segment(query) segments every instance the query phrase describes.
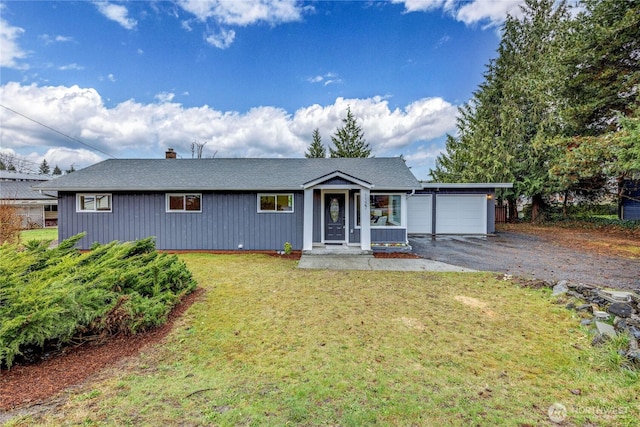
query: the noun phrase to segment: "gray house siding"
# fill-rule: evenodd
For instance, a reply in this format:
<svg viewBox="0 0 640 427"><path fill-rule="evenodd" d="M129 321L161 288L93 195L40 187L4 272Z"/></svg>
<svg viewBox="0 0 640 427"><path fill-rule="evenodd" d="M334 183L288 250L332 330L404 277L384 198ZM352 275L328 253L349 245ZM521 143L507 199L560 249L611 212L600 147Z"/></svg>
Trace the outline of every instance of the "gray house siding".
<svg viewBox="0 0 640 427"><path fill-rule="evenodd" d="M626 220L633 220L637 221L640 220L640 181L626 180L623 182L624 196L621 202L621 207L620 218Z"/></svg>
<svg viewBox="0 0 640 427"><path fill-rule="evenodd" d="M61 193L59 203L60 216L59 237L64 239L82 232L87 232L87 236L79 242L82 249L88 249L94 242L107 243L115 240L126 241L155 236L157 249L174 250L237 250L241 244L244 250L281 250L285 242L290 242L294 249L301 249L303 238L303 192L294 192L294 213L257 213L257 193L231 192L202 192L202 212L184 213L167 213L164 193L112 193L112 213L76 213L76 193Z"/></svg>
<svg viewBox="0 0 640 427"><path fill-rule="evenodd" d="M405 243L407 237L406 228L371 228L371 243Z"/></svg>

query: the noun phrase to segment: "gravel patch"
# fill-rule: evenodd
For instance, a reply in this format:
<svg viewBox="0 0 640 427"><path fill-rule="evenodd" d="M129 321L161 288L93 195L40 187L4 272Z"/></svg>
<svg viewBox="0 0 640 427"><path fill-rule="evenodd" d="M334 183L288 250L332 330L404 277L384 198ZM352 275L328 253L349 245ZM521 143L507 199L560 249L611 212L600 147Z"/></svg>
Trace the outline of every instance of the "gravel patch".
<svg viewBox="0 0 640 427"><path fill-rule="evenodd" d="M554 281L565 280L581 283L614 288L640 290L640 259L628 258L601 254L578 247L566 247L547 238L528 234L507 231L491 236L438 236L435 240L428 236L415 236L408 238L414 253L428 259L483 271L490 271L507 274L524 278Z"/></svg>

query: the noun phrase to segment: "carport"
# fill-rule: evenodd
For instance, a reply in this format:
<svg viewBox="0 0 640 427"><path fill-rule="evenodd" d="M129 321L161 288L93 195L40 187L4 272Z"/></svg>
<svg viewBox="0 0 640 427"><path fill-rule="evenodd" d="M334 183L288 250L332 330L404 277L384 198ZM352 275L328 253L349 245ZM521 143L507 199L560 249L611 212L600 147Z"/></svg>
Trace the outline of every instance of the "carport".
<svg viewBox="0 0 640 427"><path fill-rule="evenodd" d="M423 188L413 193L407 198L408 208L408 234L450 235L454 234L475 235L493 234L495 230L495 192L497 188L512 188L513 183L431 183L421 182Z"/></svg>

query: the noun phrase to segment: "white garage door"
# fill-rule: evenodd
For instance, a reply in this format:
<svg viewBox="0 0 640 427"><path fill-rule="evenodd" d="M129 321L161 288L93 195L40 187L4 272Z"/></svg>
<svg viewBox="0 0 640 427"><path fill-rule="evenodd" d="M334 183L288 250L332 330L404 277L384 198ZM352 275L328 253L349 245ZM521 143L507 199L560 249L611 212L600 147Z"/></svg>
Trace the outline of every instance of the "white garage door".
<svg viewBox="0 0 640 427"><path fill-rule="evenodd" d="M436 234L487 234L487 204L486 195L438 195L436 201Z"/></svg>
<svg viewBox="0 0 640 427"><path fill-rule="evenodd" d="M408 207L407 210L407 233L412 234L431 234L432 230L432 195L414 195L407 198Z"/></svg>

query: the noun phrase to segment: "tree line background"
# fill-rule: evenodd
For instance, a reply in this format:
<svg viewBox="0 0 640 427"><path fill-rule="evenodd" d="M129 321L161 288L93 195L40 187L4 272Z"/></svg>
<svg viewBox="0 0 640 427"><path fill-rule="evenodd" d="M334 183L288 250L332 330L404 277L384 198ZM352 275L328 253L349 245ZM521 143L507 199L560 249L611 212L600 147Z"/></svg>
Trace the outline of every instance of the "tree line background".
<svg viewBox="0 0 640 427"><path fill-rule="evenodd" d="M501 191L500 200L508 203L511 218L517 218L516 201L522 196L531 200L531 217L533 221L544 219L550 197L560 195L566 209L566 201L573 196L596 199L611 191L622 197L622 184L626 179L640 179L640 0L587 0L579 4L581 11L577 14L564 3L551 0L527 0L522 7L522 18L508 17L502 29L502 37L495 57L486 67L484 79L468 103L460 108L455 135L448 135L445 150L438 158L430 176L436 182L514 182L514 188Z"/></svg>

